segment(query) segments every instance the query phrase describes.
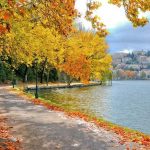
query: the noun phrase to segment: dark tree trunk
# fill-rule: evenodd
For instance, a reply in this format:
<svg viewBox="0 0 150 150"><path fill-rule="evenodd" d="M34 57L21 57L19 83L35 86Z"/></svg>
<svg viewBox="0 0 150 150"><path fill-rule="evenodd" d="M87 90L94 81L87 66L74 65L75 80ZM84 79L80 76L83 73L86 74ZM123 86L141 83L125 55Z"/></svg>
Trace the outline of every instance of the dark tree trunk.
<svg viewBox="0 0 150 150"><path fill-rule="evenodd" d="M27 83L28 77L28 67L26 66L24 74L23 82L26 83Z"/></svg>
<svg viewBox="0 0 150 150"><path fill-rule="evenodd" d="M28 79L28 67L26 66L24 74L23 82L26 83L24 85L24 89L25 89L29 86L27 85Z"/></svg>
<svg viewBox="0 0 150 150"><path fill-rule="evenodd" d="M67 86L70 87L71 83L69 79L67 82Z"/></svg>
<svg viewBox="0 0 150 150"><path fill-rule="evenodd" d="M47 61L47 57L43 63L42 69L40 77L40 83L43 83L44 74L45 70L45 68Z"/></svg>
<svg viewBox="0 0 150 150"><path fill-rule="evenodd" d="M73 80L73 78L71 76L67 75L66 74L66 78L67 86L70 87L71 83Z"/></svg>
<svg viewBox="0 0 150 150"><path fill-rule="evenodd" d="M3 82L3 84L6 80L6 74L3 63L0 58L0 79L1 81L0 82Z"/></svg>
<svg viewBox="0 0 150 150"><path fill-rule="evenodd" d="M49 79L49 71L47 71L46 79L46 83L48 87Z"/></svg>

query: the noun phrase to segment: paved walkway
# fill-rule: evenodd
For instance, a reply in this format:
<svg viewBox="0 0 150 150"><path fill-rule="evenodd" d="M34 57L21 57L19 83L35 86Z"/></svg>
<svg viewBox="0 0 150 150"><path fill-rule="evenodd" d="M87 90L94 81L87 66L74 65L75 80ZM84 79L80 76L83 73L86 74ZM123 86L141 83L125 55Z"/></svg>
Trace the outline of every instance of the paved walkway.
<svg viewBox="0 0 150 150"><path fill-rule="evenodd" d="M1 115L7 116L8 120L8 124L13 127L11 130L13 135L18 138L22 140L22 146L24 150L122 150L126 147L118 144L118 139L116 135L112 133L96 127L90 123L86 123L78 119L73 119L66 116L62 113L48 110L42 106L38 106L31 103L27 101L23 98L14 93L9 92L7 88L0 87L0 111Z"/></svg>

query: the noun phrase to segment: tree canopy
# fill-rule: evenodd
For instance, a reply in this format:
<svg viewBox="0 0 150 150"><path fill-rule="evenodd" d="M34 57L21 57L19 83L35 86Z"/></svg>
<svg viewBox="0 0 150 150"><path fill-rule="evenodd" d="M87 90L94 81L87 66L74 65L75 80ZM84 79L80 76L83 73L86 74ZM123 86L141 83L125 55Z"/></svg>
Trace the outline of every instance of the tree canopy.
<svg viewBox="0 0 150 150"><path fill-rule="evenodd" d="M102 80L105 76L111 72L111 57L108 53L108 46L105 39L108 33L106 27L101 21L99 17L94 15L94 11L100 7L102 3L94 1L87 2L87 9L85 18L90 21L94 30L90 31L80 31L76 29L74 25L74 21L76 17L80 17L80 15L75 8L75 0L5 0L1 0L0 5L0 55L2 63L9 64L5 66L12 68L17 71L20 67L25 66L32 69L35 59L38 59L38 63L42 78L46 70L50 72L50 69L54 68L58 71L62 71L66 73L70 77L85 83L87 83L91 80ZM141 12L145 12L150 10L150 2L145 0L109 0L109 3L116 5L119 7L123 6L125 10L126 14L128 18L133 24L133 26L144 26L148 21L148 19L144 17L140 18L139 13Z"/></svg>

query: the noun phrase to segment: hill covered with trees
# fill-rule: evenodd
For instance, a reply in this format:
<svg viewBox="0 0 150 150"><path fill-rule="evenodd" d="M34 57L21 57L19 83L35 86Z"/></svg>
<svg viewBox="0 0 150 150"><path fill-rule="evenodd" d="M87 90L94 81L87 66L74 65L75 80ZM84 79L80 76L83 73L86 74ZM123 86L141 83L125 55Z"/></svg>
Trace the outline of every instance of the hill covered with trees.
<svg viewBox="0 0 150 150"><path fill-rule="evenodd" d="M131 53L116 53L112 55L113 59L113 78L117 80L124 79L150 79L150 51L138 50L140 51L134 51Z"/></svg>

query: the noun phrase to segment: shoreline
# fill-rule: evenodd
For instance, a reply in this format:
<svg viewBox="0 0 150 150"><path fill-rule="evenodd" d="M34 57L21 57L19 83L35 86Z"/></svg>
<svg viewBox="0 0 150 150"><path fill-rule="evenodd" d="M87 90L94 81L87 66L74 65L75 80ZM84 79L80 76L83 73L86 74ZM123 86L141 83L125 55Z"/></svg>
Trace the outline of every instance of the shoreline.
<svg viewBox="0 0 150 150"><path fill-rule="evenodd" d="M93 82L88 84L78 83L73 83L69 86L66 84L60 83L62 84L47 85L49 86L38 85L38 89L42 90L43 89L58 89L73 88L80 88L84 87L99 86L103 84L100 82ZM36 89L35 86L27 86L29 87L25 88L26 91L35 90Z"/></svg>
<svg viewBox="0 0 150 150"><path fill-rule="evenodd" d="M124 127L117 125L105 120L102 118L98 118L94 116L91 116L87 114L80 112L73 112L66 110L63 108L56 106L55 105L51 103L51 104L49 103L45 100L40 98L38 99L34 99L32 94L22 92L20 89L16 89L13 91L17 91L18 94L22 96L24 96L28 98L28 100L37 105L40 105L45 107L51 110L62 112L66 115L73 118L78 118L82 120L87 122L91 122L98 127L105 129L106 131L110 131L116 134L120 137L120 144L124 144L127 142L132 142L137 143L146 147L146 149L149 149L150 147L150 135L148 135L139 131L138 131Z"/></svg>

